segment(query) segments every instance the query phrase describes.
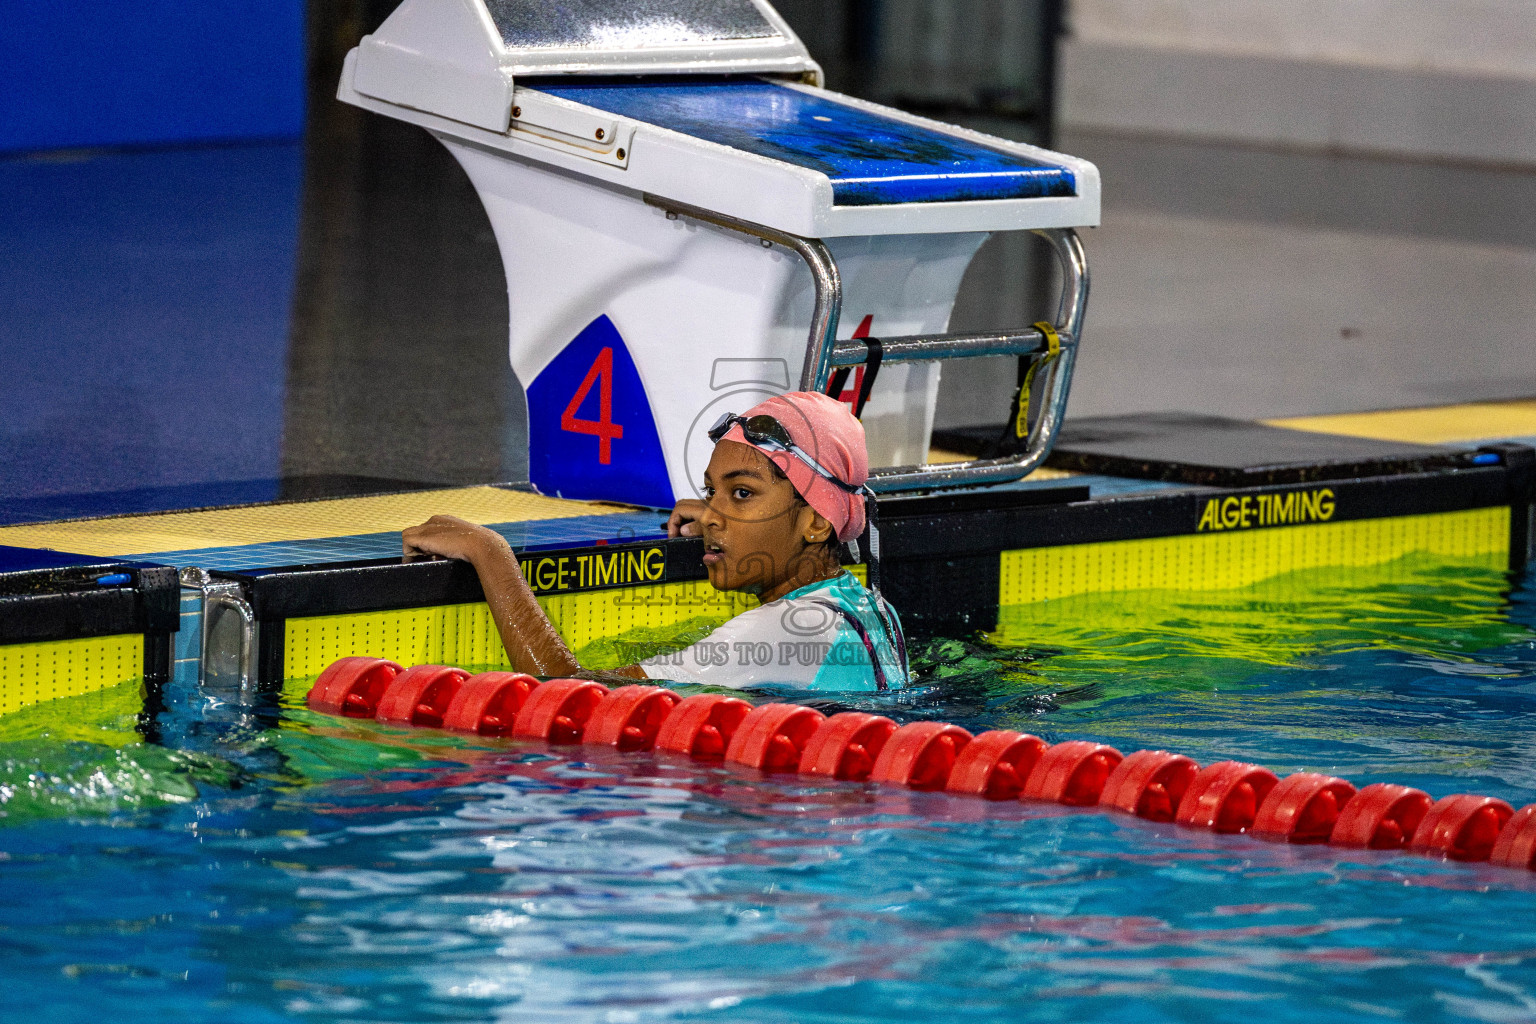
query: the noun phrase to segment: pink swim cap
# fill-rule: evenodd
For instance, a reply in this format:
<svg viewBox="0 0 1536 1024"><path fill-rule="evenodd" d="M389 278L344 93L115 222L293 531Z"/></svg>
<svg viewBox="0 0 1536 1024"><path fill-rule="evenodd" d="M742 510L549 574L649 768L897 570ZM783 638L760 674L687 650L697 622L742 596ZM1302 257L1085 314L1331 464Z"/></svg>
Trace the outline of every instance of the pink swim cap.
<svg viewBox="0 0 1536 1024"><path fill-rule="evenodd" d="M743 414L745 419L760 415L771 416L783 426L793 442L820 465L847 484L859 487L867 481L869 470L864 428L845 404L821 393L792 392L766 400ZM863 495L850 493L820 475L791 453L757 448L783 472L808 505L832 524L840 542L861 536L867 522ZM721 439L758 447L747 441L740 424L735 424Z"/></svg>

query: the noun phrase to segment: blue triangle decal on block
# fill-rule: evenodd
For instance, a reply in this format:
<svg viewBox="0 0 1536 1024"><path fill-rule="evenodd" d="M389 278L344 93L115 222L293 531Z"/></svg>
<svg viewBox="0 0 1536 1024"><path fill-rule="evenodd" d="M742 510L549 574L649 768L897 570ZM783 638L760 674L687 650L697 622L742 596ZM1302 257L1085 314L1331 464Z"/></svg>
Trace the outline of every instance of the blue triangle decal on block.
<svg viewBox="0 0 1536 1024"><path fill-rule="evenodd" d="M624 341L606 314L593 321L552 360L527 388L531 480L542 493L568 498L605 500L668 508L674 501L658 434L645 390Z"/></svg>

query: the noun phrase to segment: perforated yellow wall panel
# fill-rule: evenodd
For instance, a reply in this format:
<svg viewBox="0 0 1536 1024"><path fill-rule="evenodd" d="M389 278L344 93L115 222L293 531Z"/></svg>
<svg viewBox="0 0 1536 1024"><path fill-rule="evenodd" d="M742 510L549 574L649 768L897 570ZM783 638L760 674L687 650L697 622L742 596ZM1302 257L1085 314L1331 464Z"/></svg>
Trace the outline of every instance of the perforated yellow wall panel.
<svg viewBox="0 0 1536 1024"><path fill-rule="evenodd" d="M574 651L598 640L614 638L632 629L659 629L690 619L705 618L722 623L756 605L756 600L746 595L718 592L706 580L551 596L539 599L553 625Z"/></svg>
<svg viewBox="0 0 1536 1024"><path fill-rule="evenodd" d="M495 667L507 664L487 606L482 603L291 619L286 622L284 675L288 677L313 677L337 658L358 655L387 658L405 665L434 664Z"/></svg>
<svg viewBox="0 0 1536 1024"><path fill-rule="evenodd" d="M0 528L0 544L114 557L145 552L180 551L211 547L300 540L397 531L419 523L434 514L447 512L480 524L556 519L630 511L627 507L549 498L527 492L490 487L474 487L351 498L41 524Z"/></svg>
<svg viewBox="0 0 1536 1024"><path fill-rule="evenodd" d="M1323 567L1357 567L1383 564L1416 552L1466 559L1500 570L1507 565L1510 523L1508 506L1449 513L1340 522L1009 551L1001 556L1000 605L1009 606L1081 594L1153 589L1211 590L1239 588L1294 571Z"/></svg>
<svg viewBox="0 0 1536 1024"><path fill-rule="evenodd" d="M123 635L25 644L0 645L0 716L30 705L58 698L78 696L143 677L144 637L140 634Z"/></svg>
<svg viewBox="0 0 1536 1024"><path fill-rule="evenodd" d="M484 667L506 667L508 663L487 604L470 604L316 617L287 620L283 674L288 678L312 678L336 659L357 654L387 658L408 666L428 663ZM552 595L538 599L557 630L573 650L640 628L662 628L688 620L706 618L720 623L756 604L749 596L717 593L706 581Z"/></svg>

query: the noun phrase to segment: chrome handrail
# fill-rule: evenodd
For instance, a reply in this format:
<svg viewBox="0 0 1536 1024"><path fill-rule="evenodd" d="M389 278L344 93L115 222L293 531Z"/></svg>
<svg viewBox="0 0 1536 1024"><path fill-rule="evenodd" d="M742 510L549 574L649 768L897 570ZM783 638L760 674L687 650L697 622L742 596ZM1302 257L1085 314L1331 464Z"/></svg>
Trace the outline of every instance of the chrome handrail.
<svg viewBox="0 0 1536 1024"><path fill-rule="evenodd" d="M200 594L202 601L200 613L199 684L201 688L233 689L239 702L248 705L256 696L257 624L251 607L237 582L215 580L201 567L186 567L180 571L180 585ZM238 630L234 635L235 650L215 649L215 612L236 616ZM215 663L221 666L233 663L236 675L231 688L229 679L215 679L209 667ZM226 642L230 639L227 633L219 632L219 641Z"/></svg>
<svg viewBox="0 0 1536 1024"><path fill-rule="evenodd" d="M1049 342L1041 331L1032 329L1008 333L951 334L881 337L882 363L936 361L948 359L994 356L1046 354ZM867 361L869 346L863 338L836 342L830 361L831 367L862 366Z"/></svg>
<svg viewBox="0 0 1536 1024"><path fill-rule="evenodd" d="M956 463L888 467L872 470L868 484L877 493L990 485L1021 479L1042 463L1054 445L1064 417L1089 291L1089 271L1080 239L1072 229L1032 229L1050 244L1062 269L1062 287L1054 326L1059 338L1059 351L1052 357L1044 333L1034 328L1006 332L907 336L882 340L882 362L912 362L1013 354L1034 358L1043 371L1041 412L1030 429L1023 450L1004 457ZM669 218L684 216L795 250L809 267L815 286L815 303L801 379L801 390L824 392L834 367L862 365L868 346L857 340L838 342L836 336L842 305L841 280L835 261L825 243L647 194L643 201L664 210Z"/></svg>

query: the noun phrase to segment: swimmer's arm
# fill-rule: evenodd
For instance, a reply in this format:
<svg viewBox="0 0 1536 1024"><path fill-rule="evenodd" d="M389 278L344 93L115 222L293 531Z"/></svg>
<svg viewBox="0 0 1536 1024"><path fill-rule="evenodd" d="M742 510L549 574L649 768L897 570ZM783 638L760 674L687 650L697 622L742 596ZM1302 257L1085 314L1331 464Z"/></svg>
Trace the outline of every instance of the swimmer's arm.
<svg viewBox="0 0 1536 1024"><path fill-rule="evenodd" d="M648 678L638 665L598 674L584 671L537 602L507 541L494 531L451 516L434 516L426 523L402 532L403 551L406 558L434 555L466 561L475 567L508 658L515 670L542 677L578 675L598 679L613 677L624 682Z"/></svg>

